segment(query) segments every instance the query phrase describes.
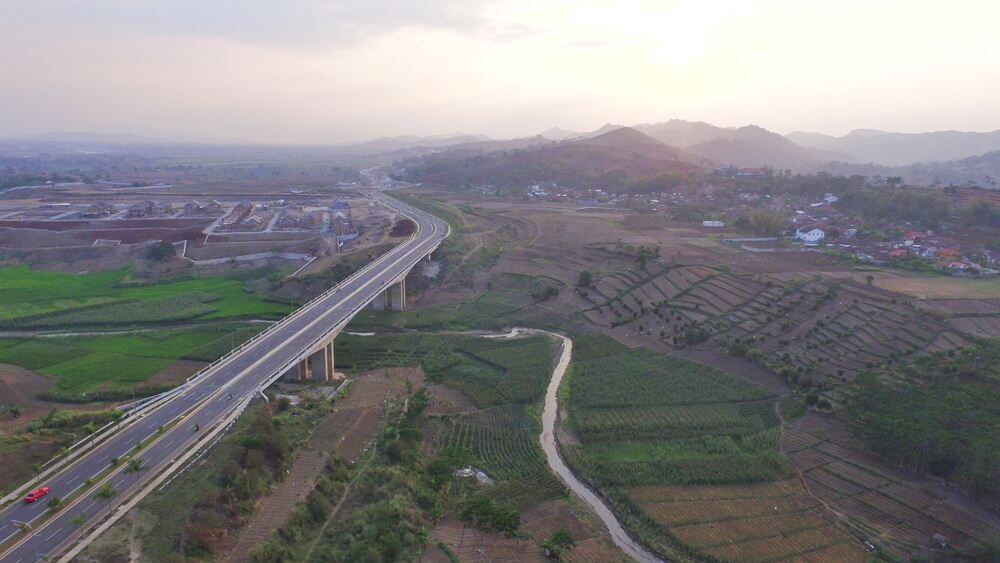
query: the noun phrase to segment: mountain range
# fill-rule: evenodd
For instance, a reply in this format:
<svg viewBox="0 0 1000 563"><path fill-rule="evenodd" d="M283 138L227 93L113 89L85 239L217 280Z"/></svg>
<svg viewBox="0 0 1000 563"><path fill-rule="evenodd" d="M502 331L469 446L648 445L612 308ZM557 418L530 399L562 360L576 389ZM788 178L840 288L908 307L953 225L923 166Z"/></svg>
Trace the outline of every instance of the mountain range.
<svg viewBox="0 0 1000 563"><path fill-rule="evenodd" d="M309 147L312 151L342 154L428 154L445 150L468 154L484 154L496 151L545 151L530 158L548 156L575 162L586 142L623 129L628 131L600 142L620 144L618 157L630 150L640 156L651 150L658 154L647 158L654 161L677 161L704 166L770 167L801 172L827 171L840 174L901 175L908 181L993 184L1000 172L995 165L996 155L988 154L1000 150L1000 130L986 133L951 131L942 131L912 134L859 129L841 137L798 131L783 136L754 125L739 127L719 127L708 123L673 119L665 122L637 124L630 127L609 123L594 131L584 132L553 128L531 137L500 140L481 135L459 133L427 137L410 136L384 137L360 143ZM149 146L156 144L162 149L169 144L138 135L73 132L35 135L24 139L63 148L105 146ZM613 168L620 166L606 149L601 161ZM652 149L649 140L654 140L664 146ZM640 141L636 133L646 138Z"/></svg>

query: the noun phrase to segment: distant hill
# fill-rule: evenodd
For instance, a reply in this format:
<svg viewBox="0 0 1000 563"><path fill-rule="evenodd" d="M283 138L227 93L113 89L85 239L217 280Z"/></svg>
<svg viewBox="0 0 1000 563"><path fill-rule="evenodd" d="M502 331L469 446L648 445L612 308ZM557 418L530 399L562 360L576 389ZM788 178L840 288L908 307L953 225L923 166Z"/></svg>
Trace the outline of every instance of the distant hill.
<svg viewBox="0 0 1000 563"><path fill-rule="evenodd" d="M735 130L722 128L703 122L693 122L677 119L673 119L666 122L651 124L643 124L634 126L635 129L665 143L682 148L686 148L709 141L721 139L734 139Z"/></svg>
<svg viewBox="0 0 1000 563"><path fill-rule="evenodd" d="M490 137L483 135L472 135L457 133L453 135L420 137L411 136L383 137L360 143L343 145L336 147L337 152L362 153L379 153L410 149L418 147L437 148L452 146L467 143L489 141Z"/></svg>
<svg viewBox="0 0 1000 563"><path fill-rule="evenodd" d="M585 133L581 132L567 130L556 127L553 127L541 133L539 136L552 140L558 141L573 138L581 137L585 135Z"/></svg>
<svg viewBox="0 0 1000 563"><path fill-rule="evenodd" d="M555 145L524 153L522 157L540 166L560 168L570 166L592 173L620 172L629 178L654 175L660 173L688 170L710 165L708 161L661 142L630 127L604 126L608 131L598 135Z"/></svg>
<svg viewBox="0 0 1000 563"><path fill-rule="evenodd" d="M837 160L851 160L850 156L820 149L803 147L777 134L757 126L751 125L734 130L724 130L726 136L687 147L687 151L711 160L720 165L734 165L740 167L759 167L765 165L780 169L801 169L811 167L819 163Z"/></svg>
<svg viewBox="0 0 1000 563"><path fill-rule="evenodd" d="M919 162L946 161L956 160L1000 150L1000 130L986 133L951 131L943 131L913 134L885 132L871 129L854 130L843 137L839 137L796 131L785 137L799 145L850 154L857 161L874 163L889 166L903 166Z"/></svg>
<svg viewBox="0 0 1000 563"><path fill-rule="evenodd" d="M504 140L488 140L467 142L454 145L449 149L460 150L465 150L483 152L489 152L501 150L517 150L540 146L553 143L552 140L543 136L534 136Z"/></svg>
<svg viewBox="0 0 1000 563"><path fill-rule="evenodd" d="M663 143L631 128L612 128L608 131L596 136L529 147L525 149L506 152L496 151L471 157L469 149L457 147L427 156L418 164L406 165L406 180L458 187L473 185L527 185L540 182L555 182L561 185L584 188L618 189L635 179L659 178L662 184L683 181L688 172L700 170L711 163L699 157Z"/></svg>
<svg viewBox="0 0 1000 563"><path fill-rule="evenodd" d="M152 138L139 135L129 134L114 134L87 132L50 132L24 137L22 138L26 140L50 143L75 143L98 144L141 144L156 143L160 141Z"/></svg>

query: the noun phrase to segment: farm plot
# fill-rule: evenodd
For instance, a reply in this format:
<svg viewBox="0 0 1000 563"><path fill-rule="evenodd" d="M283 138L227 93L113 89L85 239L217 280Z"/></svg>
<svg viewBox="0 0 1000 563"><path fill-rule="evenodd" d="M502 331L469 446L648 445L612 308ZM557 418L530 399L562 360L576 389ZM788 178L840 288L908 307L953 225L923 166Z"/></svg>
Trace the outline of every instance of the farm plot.
<svg viewBox="0 0 1000 563"><path fill-rule="evenodd" d="M785 431L781 443L791 462L803 475L805 485L811 493L845 516L841 522L855 536L864 538L896 556L908 558L926 555L936 533L946 536L955 550L976 550L996 532L991 525L960 505L942 504L943 498L930 496L915 485L876 468L861 460L848 449L801 427L797 422Z"/></svg>
<svg viewBox="0 0 1000 563"><path fill-rule="evenodd" d="M523 506L564 495L565 490L558 478L550 471L537 437L541 427L518 405L505 405L462 416L448 422L449 427L443 435L441 442L443 448L453 447L468 454L473 465L499 483L491 496L511 501Z"/></svg>
<svg viewBox="0 0 1000 563"><path fill-rule="evenodd" d="M125 269L85 274L75 274L30 270L26 267L13 266L0 269L0 327L8 330L23 329L61 329L69 327L164 323L194 320L259 317L277 319L293 309L287 305L269 302L244 290L245 280L237 276L215 276L148 285L130 286L129 271Z"/></svg>
<svg viewBox="0 0 1000 563"><path fill-rule="evenodd" d="M834 525L830 515L795 479L747 485L672 487L633 487L628 489L628 497L658 524L685 545L704 555L732 561L763 561L807 556L838 546L846 561L863 561L865 553L863 547Z"/></svg>
<svg viewBox="0 0 1000 563"><path fill-rule="evenodd" d="M754 542L820 530L829 541L815 544L818 550L843 542L848 537L825 521L819 503L793 478L793 469L778 447L780 420L777 415L777 397L758 386L697 363L642 349L624 350L598 337L579 340L569 383L569 421L581 443L561 446L568 463L583 479L607 497L632 533L665 552L669 543L707 556L736 542ZM793 541L765 549L790 556L808 552ZM759 524L762 518L773 518L770 528ZM712 523L735 521L714 529ZM814 510L818 515L800 516Z"/></svg>
<svg viewBox="0 0 1000 563"><path fill-rule="evenodd" d="M773 398L772 393L752 383L733 377L707 365L677 357L655 353L643 347L617 354L574 363L574 376L570 383L571 400L576 407L618 407L652 405L682 405L753 401Z"/></svg>
<svg viewBox="0 0 1000 563"><path fill-rule="evenodd" d="M207 325L193 329L180 329L105 335L88 335L57 337L38 337L22 339L0 339L0 362L18 365L55 378L56 382L45 395L58 400L83 400L92 392L119 390L142 384L154 375L180 359L213 360L261 329L258 325L247 327L225 323L217 326Z"/></svg>
<svg viewBox="0 0 1000 563"><path fill-rule="evenodd" d="M364 370L380 367L420 365L430 379L444 383L466 394L481 408L512 402L523 403L534 401L543 393L551 372L554 349L549 337L539 336L506 340L457 335L406 333L399 335L384 335L369 337L342 335L335 343L338 366L345 369Z"/></svg>

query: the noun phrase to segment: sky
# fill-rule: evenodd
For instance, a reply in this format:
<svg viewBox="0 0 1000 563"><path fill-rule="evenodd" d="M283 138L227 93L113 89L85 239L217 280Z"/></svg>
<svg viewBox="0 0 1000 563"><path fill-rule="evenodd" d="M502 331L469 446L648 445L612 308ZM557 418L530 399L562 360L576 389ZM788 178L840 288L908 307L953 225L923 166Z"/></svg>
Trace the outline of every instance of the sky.
<svg viewBox="0 0 1000 563"><path fill-rule="evenodd" d="M1000 8L997 0L678 0L674 1L494 0L3 0L0 31L0 138L69 131L140 134L164 140L328 144L399 135L443 135L460 132L507 138L534 135L552 127L589 132L609 122L626 125L684 119L724 126L758 125L783 134L799 129L841 136L859 127L906 132L942 130L989 131L1000 129L1000 34L996 29Z"/></svg>

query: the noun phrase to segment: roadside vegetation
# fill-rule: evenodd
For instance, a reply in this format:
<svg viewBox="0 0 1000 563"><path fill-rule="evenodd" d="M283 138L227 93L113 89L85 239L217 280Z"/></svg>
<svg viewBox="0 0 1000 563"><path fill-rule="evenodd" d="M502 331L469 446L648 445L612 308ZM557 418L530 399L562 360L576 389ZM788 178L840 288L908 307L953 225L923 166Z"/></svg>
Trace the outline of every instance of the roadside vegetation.
<svg viewBox="0 0 1000 563"><path fill-rule="evenodd" d="M407 401L391 400L374 448L351 465L333 459L315 487L272 538L250 553L255 561L416 560L428 545L428 530L447 513L463 523L463 537L489 557L496 541L527 536L521 528L521 512L542 502L565 495L564 488L549 470L537 438L541 426L534 414L552 368L554 348L550 340L541 336L512 340L494 340L468 336L416 333L370 337L345 337L337 355L353 370L402 365L421 365L430 382L462 390L480 409L465 413L428 415L427 408L436 401L434 386L416 388ZM455 471L464 468L482 472L483 482L471 475L458 476ZM544 537L532 538L540 551Z"/></svg>

